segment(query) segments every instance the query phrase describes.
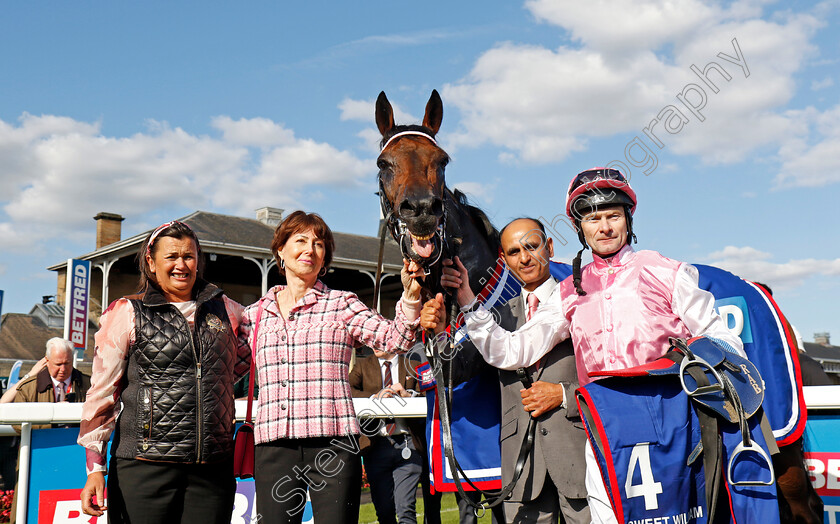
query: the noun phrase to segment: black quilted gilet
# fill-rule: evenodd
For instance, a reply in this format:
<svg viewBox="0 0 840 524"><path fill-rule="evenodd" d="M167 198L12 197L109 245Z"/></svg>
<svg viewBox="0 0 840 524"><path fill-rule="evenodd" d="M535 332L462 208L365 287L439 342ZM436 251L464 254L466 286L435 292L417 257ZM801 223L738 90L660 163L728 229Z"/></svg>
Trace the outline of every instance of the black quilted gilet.
<svg viewBox="0 0 840 524"><path fill-rule="evenodd" d="M232 455L234 418L233 375L236 353L236 340L227 315L221 290L211 284L200 281L195 284L197 290L194 328L190 330L186 318L151 285L140 298L131 298L135 313L135 343L129 350L129 359L121 399L123 408L119 416L112 446L117 457L184 463L204 463L220 461Z"/></svg>

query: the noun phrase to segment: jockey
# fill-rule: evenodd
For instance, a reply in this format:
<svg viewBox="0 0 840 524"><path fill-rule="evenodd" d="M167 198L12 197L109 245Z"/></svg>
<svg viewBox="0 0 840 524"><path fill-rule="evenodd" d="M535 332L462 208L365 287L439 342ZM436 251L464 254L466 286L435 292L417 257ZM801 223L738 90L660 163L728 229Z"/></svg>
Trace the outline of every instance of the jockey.
<svg viewBox="0 0 840 524"><path fill-rule="evenodd" d="M592 381L594 372L629 368L651 362L668 352L670 337L688 338L703 335L712 337L736 353L745 356L741 340L729 331L724 321L714 309L714 296L698 287L699 274L695 266L666 258L654 251L635 251L630 244L635 238L632 229L632 218L637 202L636 195L625 177L616 169L594 168L574 176L567 193L566 213L577 229L583 248L574 261L573 275L559 284L548 300L527 323L514 332L505 331L476 300L470 288L466 269L457 258L452 262L447 262L441 284L457 289L457 298L465 319L464 324L471 340L488 363L503 370L531 366L563 339L571 337L574 344L580 386ZM587 483L593 522L615 521L592 452L588 450ZM420 323L425 327L435 327L422 321L433 309L440 319L444 311L438 298L427 303ZM580 269L580 255L587 247L593 250L593 262Z"/></svg>
<svg viewBox="0 0 840 524"><path fill-rule="evenodd" d="M527 323L514 332L508 332L496 324L493 318L476 300L469 286L467 271L457 258L448 263L441 281L444 286L458 288L457 298L465 317L465 325L471 340L488 363L500 369L514 369L531 365L562 340L571 336L574 344L580 385L593 381L589 374L599 371L629 368L650 362L663 355L669 348L668 337L688 338L703 335L712 336L738 354L745 356L741 340L728 330L723 320L714 310L714 296L698 287L698 272L695 266L666 258L654 251L635 251L630 244L635 237L632 230L632 216L636 207L636 194L620 172L614 169L594 168L576 175L569 187L565 211L578 231L582 244L593 250L593 262L580 269L581 250L575 260L573 276L559 283L547 302ZM442 311L439 300L427 302L427 307Z"/></svg>

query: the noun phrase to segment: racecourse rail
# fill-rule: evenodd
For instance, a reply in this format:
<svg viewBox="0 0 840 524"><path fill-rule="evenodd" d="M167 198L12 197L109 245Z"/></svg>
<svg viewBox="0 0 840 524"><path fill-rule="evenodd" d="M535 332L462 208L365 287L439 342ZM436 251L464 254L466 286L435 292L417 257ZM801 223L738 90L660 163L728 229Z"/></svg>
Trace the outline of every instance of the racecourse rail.
<svg viewBox="0 0 840 524"><path fill-rule="evenodd" d="M11 424L19 425L21 434L18 486L29 486L31 433L33 424L58 424L79 423L81 418L82 403L8 403L0 405L0 436L18 435ZM353 398L355 410L359 417L426 417L426 398L392 398L377 400L362 398ZM804 397L809 413L833 414L840 420L840 386L810 386L804 388ZM17 522L23 524L27 523L28 489L20 489L18 494L17 515ZM236 400L236 421L243 421L246 415L247 400ZM80 463L79 468L85 467Z"/></svg>

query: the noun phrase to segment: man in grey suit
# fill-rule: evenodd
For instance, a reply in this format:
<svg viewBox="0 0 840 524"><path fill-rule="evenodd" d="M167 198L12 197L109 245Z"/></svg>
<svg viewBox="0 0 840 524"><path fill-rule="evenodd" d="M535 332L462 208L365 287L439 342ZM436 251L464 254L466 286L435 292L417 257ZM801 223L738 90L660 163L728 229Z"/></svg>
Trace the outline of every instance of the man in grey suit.
<svg viewBox="0 0 840 524"><path fill-rule="evenodd" d="M516 372L500 370L502 413L501 432L502 478L505 485L511 480L530 417L535 417L536 429L534 444L521 476L512 493L511 502L505 502L506 522L555 523L559 520L568 524L590 523L590 514L586 499L584 450L586 438L573 393L578 386L572 343L568 340L557 345L536 364L526 370L534 384L526 390ZM523 284L522 294L510 300L507 304L517 321L516 328L520 327L551 293L558 282L549 274L549 261L553 254L552 239L546 237L543 225L535 219L521 218L511 222L500 232L504 261Z"/></svg>
<svg viewBox="0 0 840 524"><path fill-rule="evenodd" d="M535 418L536 428L534 443L508 502L504 503L505 521L511 523L548 523L587 524L591 522L585 483L585 454L586 438L573 392L578 387L574 353L571 342L567 340L557 345L536 364L522 371L534 383L526 389L518 372L499 370L502 416L500 432L503 486L511 482L530 419ZM553 245L540 222L531 218L519 218L510 223L501 231L501 248L506 264L522 283L522 293L505 304L516 320L516 328L521 327L551 294L558 282L550 275L549 261L553 254ZM444 316L442 295L426 303L421 314L421 325L436 332L443 328ZM470 355L477 351L471 343L465 342L458 352Z"/></svg>

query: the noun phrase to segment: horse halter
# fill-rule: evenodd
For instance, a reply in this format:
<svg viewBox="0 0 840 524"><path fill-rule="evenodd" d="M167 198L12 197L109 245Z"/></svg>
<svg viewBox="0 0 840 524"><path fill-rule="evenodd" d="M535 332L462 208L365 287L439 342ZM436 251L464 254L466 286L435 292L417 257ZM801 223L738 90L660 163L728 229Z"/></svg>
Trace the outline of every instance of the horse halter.
<svg viewBox="0 0 840 524"><path fill-rule="evenodd" d="M390 137L380 149L380 152L387 148L390 143L403 136L412 135L424 137L430 140L434 145L439 147L434 137L427 133L420 131L412 130L408 130L397 133Z"/></svg>
<svg viewBox="0 0 840 524"><path fill-rule="evenodd" d="M425 277L431 273L430 268L438 263L441 259L447 238L446 233L446 223L447 213L444 205L443 215L433 234L438 238L440 247L434 259L423 259L417 260L408 252L404 242L406 235L411 235L405 222L395 211L392 204L388 199L380 175L378 179L380 204L382 213L392 237L399 246L404 260L416 260L423 268ZM411 135L423 137L431 141L435 146L439 147L434 137L430 134L422 131L410 130L397 133L390 137L379 150L384 151L391 143L402 137Z"/></svg>

